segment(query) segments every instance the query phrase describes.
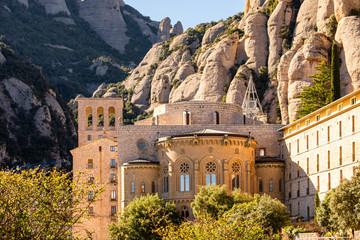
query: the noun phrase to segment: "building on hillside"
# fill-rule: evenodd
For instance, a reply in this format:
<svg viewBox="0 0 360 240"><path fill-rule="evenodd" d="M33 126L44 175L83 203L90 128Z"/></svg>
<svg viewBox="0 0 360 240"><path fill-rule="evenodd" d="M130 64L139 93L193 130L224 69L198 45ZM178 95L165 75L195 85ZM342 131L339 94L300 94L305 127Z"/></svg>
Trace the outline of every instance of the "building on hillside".
<svg viewBox="0 0 360 240"><path fill-rule="evenodd" d="M94 239L106 239L108 235L107 225L112 221L116 221L116 213L127 205L135 197L158 193L161 198L174 202L184 217L192 217L191 202L198 191L198 186L212 184L225 185L229 193L236 188L248 193L265 193L284 201L284 161L280 158L280 148L279 141L283 134L277 130L282 126L266 124L244 117L241 107L235 104L213 103L202 101L191 101L162 105L154 109L154 117L137 122L133 125L121 126L122 99L96 99L80 98L78 107L79 117L79 147L71 151L74 159L74 171L86 171L89 180L95 180L100 184L107 183L105 192L101 194L100 199L92 205L89 214L92 217L80 226L74 227L74 232L79 231L85 234L84 228L94 232ZM109 118L111 114L116 114L115 120L102 121ZM88 197L92 198L91 192Z"/></svg>
<svg viewBox="0 0 360 240"><path fill-rule="evenodd" d="M161 198L175 203L180 213L185 217L192 217L191 202L198 191L198 187L209 184L225 185L229 193L235 188L240 188L243 192L267 194L280 200L285 203L293 219L310 220L314 215L314 197L317 190L322 200L329 190L337 186L343 178L350 178L359 164L360 130L360 89L286 126L266 124L244 116L241 107L235 104L213 103L202 101L192 101L161 105L154 109L154 117L125 126L121 124L122 99L79 99L79 147L71 151L74 157L74 171L87 171L89 181L95 179L100 184L107 183L106 191L100 196L100 200L92 205L89 214L91 218L82 225L74 228L84 234L84 228L94 232L94 239L106 239L108 235L107 224L116 220L115 214L125 207L135 197L157 193Z"/></svg>
<svg viewBox="0 0 360 240"><path fill-rule="evenodd" d="M315 206L314 199L317 190L321 199L324 199L327 192L338 185L343 178L349 178L354 175L356 166L359 166L360 152L360 90L357 90L306 116L280 129L284 134L281 144L282 153L280 158L285 160L286 164L285 175L285 202L291 215L295 217L299 217L305 220L310 220L314 215Z"/></svg>

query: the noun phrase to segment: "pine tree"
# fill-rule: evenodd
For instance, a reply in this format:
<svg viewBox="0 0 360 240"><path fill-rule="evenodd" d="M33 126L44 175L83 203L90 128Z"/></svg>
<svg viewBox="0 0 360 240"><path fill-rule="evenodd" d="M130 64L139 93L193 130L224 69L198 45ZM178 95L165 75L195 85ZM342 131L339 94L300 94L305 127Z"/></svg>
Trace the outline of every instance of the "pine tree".
<svg viewBox="0 0 360 240"><path fill-rule="evenodd" d="M339 56L337 44L334 42L333 41L332 47L331 66L331 81L333 86L334 92L333 98L336 100L340 98L340 83Z"/></svg>
<svg viewBox="0 0 360 240"><path fill-rule="evenodd" d="M332 102L333 100L333 88L331 80L331 71L323 60L319 65L314 68L319 72L309 77L313 78L312 86L306 87L301 94L296 96L302 100L299 110L297 112L299 118L311 113L324 106Z"/></svg>

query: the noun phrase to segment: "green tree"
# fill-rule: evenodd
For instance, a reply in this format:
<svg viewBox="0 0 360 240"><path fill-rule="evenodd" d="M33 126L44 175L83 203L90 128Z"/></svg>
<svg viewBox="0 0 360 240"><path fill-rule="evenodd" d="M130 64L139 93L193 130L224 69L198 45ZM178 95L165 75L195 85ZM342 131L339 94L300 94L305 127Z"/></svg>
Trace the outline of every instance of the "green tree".
<svg viewBox="0 0 360 240"><path fill-rule="evenodd" d="M312 86L306 87L301 94L296 96L302 100L299 110L297 112L299 118L304 116L315 111L320 108L332 102L333 100L333 88L331 80L331 72L328 66L327 66L323 60L319 65L314 68L319 72L309 77L313 78Z"/></svg>
<svg viewBox="0 0 360 240"><path fill-rule="evenodd" d="M340 92L340 71L339 54L337 45L334 40L332 46L331 65L331 80L333 87L334 92L333 99L334 100L336 100L340 98L341 97Z"/></svg>
<svg viewBox="0 0 360 240"><path fill-rule="evenodd" d="M238 239L250 239L254 240L261 239L267 239L260 224L254 220L243 220L239 219L231 220L227 217L221 217L217 219L209 217L202 217L195 221L187 221L178 226L172 224L158 230L159 234L161 235L164 240L190 239L203 240L215 239L219 240Z"/></svg>
<svg viewBox="0 0 360 240"><path fill-rule="evenodd" d="M321 203L320 206L315 208L316 220L317 223L327 232L333 233L337 232L337 219L336 215L332 214L330 207L331 198L332 198L334 192L334 188L332 190L328 192L325 198Z"/></svg>
<svg viewBox="0 0 360 240"><path fill-rule="evenodd" d="M355 230L360 230L360 195L360 173L358 173L349 180L345 179L334 191L331 197L330 202L330 209L333 216L334 214L336 218L337 228L345 230L351 230L353 234Z"/></svg>
<svg viewBox="0 0 360 240"><path fill-rule="evenodd" d="M317 209L319 209L320 205L320 200L319 195L317 190L314 198L315 206L315 212L314 221L317 222L316 218L318 217L316 215Z"/></svg>
<svg viewBox="0 0 360 240"><path fill-rule="evenodd" d="M56 170L46 172L38 168L27 171L0 171L0 239L71 239L71 230L73 225L80 222L88 211L89 205L95 201L99 194L103 191L103 187L97 186L91 183L83 183L80 179L82 174L80 174L71 181L70 173L63 173ZM91 190L93 198L88 202L88 195Z"/></svg>
<svg viewBox="0 0 360 240"><path fill-rule="evenodd" d="M125 207L123 213L119 217L118 224L113 223L109 225L110 237L116 239L132 239L136 240L143 239L161 239L159 235L155 230L171 223L176 224L180 224L181 220L175 205L168 202L166 203L156 195L149 195L134 199Z"/></svg>
<svg viewBox="0 0 360 240"><path fill-rule="evenodd" d="M202 186L199 189L199 193L195 197L194 201L191 204L192 209L195 217L204 216L208 215L214 218L220 216L227 211L232 207L233 203L232 197L228 195L226 190L226 186L221 187L217 185L211 184L212 185Z"/></svg>

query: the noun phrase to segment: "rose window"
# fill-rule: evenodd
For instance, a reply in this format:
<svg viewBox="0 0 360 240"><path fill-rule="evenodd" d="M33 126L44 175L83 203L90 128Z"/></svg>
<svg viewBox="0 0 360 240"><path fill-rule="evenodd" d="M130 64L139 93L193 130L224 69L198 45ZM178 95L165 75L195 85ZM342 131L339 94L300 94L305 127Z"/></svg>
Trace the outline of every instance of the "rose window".
<svg viewBox="0 0 360 240"><path fill-rule="evenodd" d="M163 173L166 174L168 173L168 166L164 166L163 169Z"/></svg>
<svg viewBox="0 0 360 240"><path fill-rule="evenodd" d="M180 172L183 173L188 173L189 171L189 165L186 163L182 163L180 166Z"/></svg>
<svg viewBox="0 0 360 240"><path fill-rule="evenodd" d="M232 172L237 173L241 172L240 171L240 164L237 162L236 162L232 164Z"/></svg>
<svg viewBox="0 0 360 240"><path fill-rule="evenodd" d="M213 162L209 162L205 165L207 166L205 167L207 172L211 173L216 171L216 164Z"/></svg>

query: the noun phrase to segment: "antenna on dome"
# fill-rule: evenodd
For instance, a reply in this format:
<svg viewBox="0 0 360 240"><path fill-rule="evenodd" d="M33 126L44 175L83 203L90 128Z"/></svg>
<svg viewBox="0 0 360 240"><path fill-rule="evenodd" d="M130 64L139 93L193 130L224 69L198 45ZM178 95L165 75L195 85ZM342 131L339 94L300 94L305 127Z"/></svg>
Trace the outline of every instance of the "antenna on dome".
<svg viewBox="0 0 360 240"><path fill-rule="evenodd" d="M253 79L252 75L250 75L250 80L249 80L247 89L245 93L244 99L242 105L243 113L246 117L251 119L255 121L257 120L259 121L266 122L267 117L263 112L258 96Z"/></svg>

